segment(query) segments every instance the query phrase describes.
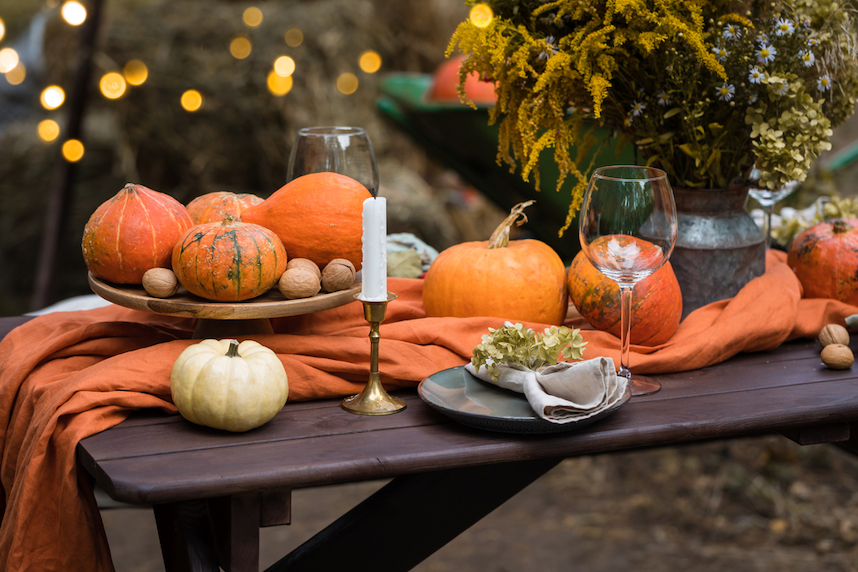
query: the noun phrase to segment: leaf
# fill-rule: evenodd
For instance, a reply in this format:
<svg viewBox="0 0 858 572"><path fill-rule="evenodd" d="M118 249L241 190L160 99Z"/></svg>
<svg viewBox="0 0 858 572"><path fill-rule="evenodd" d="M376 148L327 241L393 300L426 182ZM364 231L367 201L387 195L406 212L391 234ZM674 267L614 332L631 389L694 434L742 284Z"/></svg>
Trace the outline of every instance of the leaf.
<svg viewBox="0 0 858 572"><path fill-rule="evenodd" d="M669 110L663 115L664 120L665 119L669 119L669 118L674 116L681 112L683 110L680 108L673 108Z"/></svg>
<svg viewBox="0 0 858 572"><path fill-rule="evenodd" d="M693 148L690 144L686 143L678 146L678 148L684 152L688 156L699 160L699 152Z"/></svg>
<svg viewBox="0 0 858 572"><path fill-rule="evenodd" d="M651 138L646 138L639 140L635 141L635 144L640 146L652 143L655 141Z"/></svg>

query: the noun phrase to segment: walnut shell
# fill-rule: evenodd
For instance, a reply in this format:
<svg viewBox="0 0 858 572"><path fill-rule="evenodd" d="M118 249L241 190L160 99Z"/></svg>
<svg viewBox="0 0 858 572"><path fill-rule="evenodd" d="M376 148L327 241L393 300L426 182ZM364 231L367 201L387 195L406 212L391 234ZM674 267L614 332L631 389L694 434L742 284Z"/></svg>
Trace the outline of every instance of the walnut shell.
<svg viewBox="0 0 858 572"><path fill-rule="evenodd" d="M825 366L831 369L848 369L854 364L854 356L850 348L842 344L828 344L822 349L821 356L822 361Z"/></svg>
<svg viewBox="0 0 858 572"><path fill-rule="evenodd" d="M321 271L316 263L311 260L304 258L294 258L288 260L286 270L297 267L301 267L306 268L311 270L315 273L317 277L321 278Z"/></svg>
<svg viewBox="0 0 858 572"><path fill-rule="evenodd" d="M148 270L143 274L142 281L142 285L144 289L150 296L158 298L167 298L175 295L178 290L178 281L173 271L166 268L153 268Z"/></svg>
<svg viewBox="0 0 858 572"><path fill-rule="evenodd" d="M280 292L288 299L294 299L307 298L315 295L321 290L321 285L319 277L310 269L305 267L298 266L286 270L280 278L278 285Z"/></svg>
<svg viewBox="0 0 858 572"><path fill-rule="evenodd" d="M348 289L353 285L355 278L355 267L349 260L343 259L334 259L326 265L321 274L321 286L328 292L333 292Z"/></svg>
<svg viewBox="0 0 858 572"><path fill-rule="evenodd" d="M820 332L818 339L821 345L825 347L831 344L837 344L848 345L850 340L849 334L845 327L838 324L829 324L824 326Z"/></svg>

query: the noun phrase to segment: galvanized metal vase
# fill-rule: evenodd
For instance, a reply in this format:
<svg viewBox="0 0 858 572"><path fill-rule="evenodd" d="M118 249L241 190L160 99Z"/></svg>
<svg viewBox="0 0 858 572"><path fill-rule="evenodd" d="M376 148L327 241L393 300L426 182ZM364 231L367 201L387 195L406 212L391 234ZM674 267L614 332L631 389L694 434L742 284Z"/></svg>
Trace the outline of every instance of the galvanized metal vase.
<svg viewBox="0 0 858 572"><path fill-rule="evenodd" d="M750 280L764 273L766 247L763 233L746 210L749 188L738 185L732 186L727 189L690 189L674 188L678 222L678 232L676 245L670 259L682 292L683 318L692 311L712 302L732 297Z"/></svg>

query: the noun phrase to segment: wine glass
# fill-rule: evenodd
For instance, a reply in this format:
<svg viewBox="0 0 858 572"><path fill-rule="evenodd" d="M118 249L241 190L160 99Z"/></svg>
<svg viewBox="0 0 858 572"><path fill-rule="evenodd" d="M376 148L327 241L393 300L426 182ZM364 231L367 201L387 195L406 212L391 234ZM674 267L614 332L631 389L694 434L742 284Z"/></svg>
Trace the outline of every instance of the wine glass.
<svg viewBox="0 0 858 572"><path fill-rule="evenodd" d="M600 167L594 171L584 195L579 221L579 236L582 249L595 267L619 285L621 299L621 362L618 374L628 378L632 395L644 395L658 391L662 385L655 379L631 374L629 368L629 345L632 295L635 284L657 270L668 260L674 247L677 234L677 219L673 193L665 172L649 166L621 166Z"/></svg>
<svg viewBox="0 0 858 572"><path fill-rule="evenodd" d="M778 189L769 189L758 186L761 173L755 165L751 170L747 179L749 186L749 194L759 203L762 208L764 213L763 220L763 231L765 238L767 250L771 247L772 239L772 217L775 204L793 193L799 187L799 181L795 180L786 183Z"/></svg>
<svg viewBox="0 0 858 572"><path fill-rule="evenodd" d="M354 127L328 126L330 127L311 127L299 129L291 154L287 174L287 182L306 174L321 172L333 172L351 177L364 185L375 198L378 191L378 171L372 145L364 128Z"/></svg>

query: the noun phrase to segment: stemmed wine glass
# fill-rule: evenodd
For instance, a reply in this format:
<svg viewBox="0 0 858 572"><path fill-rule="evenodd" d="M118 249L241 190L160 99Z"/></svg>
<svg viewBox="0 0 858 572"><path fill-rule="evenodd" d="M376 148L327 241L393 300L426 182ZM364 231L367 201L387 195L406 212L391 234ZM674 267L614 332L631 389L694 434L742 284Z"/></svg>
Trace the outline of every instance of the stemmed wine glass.
<svg viewBox="0 0 858 572"><path fill-rule="evenodd" d="M359 127L328 126L330 127L311 127L299 129L291 154L287 174L287 182L306 174L321 172L333 172L351 177L364 185L375 198L378 191L378 170L372 146L366 131Z"/></svg>
<svg viewBox="0 0 858 572"><path fill-rule="evenodd" d="M629 367L629 346L632 294L636 283L658 270L668 259L674 247L677 234L677 219L673 193L665 172L656 168L640 166L609 166L595 169L584 195L579 221L579 236L582 249L595 267L619 285L621 300L621 361L619 373L628 379L632 395L644 395L658 391L662 385L655 379L631 374Z"/></svg>
<svg viewBox="0 0 858 572"><path fill-rule="evenodd" d="M760 178L760 172L755 165L749 173L747 179L749 186L749 193L761 206L764 212L763 223L763 231L765 238L767 249L771 248L772 238L772 217L775 204L793 193L799 187L799 181L795 180L787 182L779 188L775 189L770 189L761 187L757 184Z"/></svg>

